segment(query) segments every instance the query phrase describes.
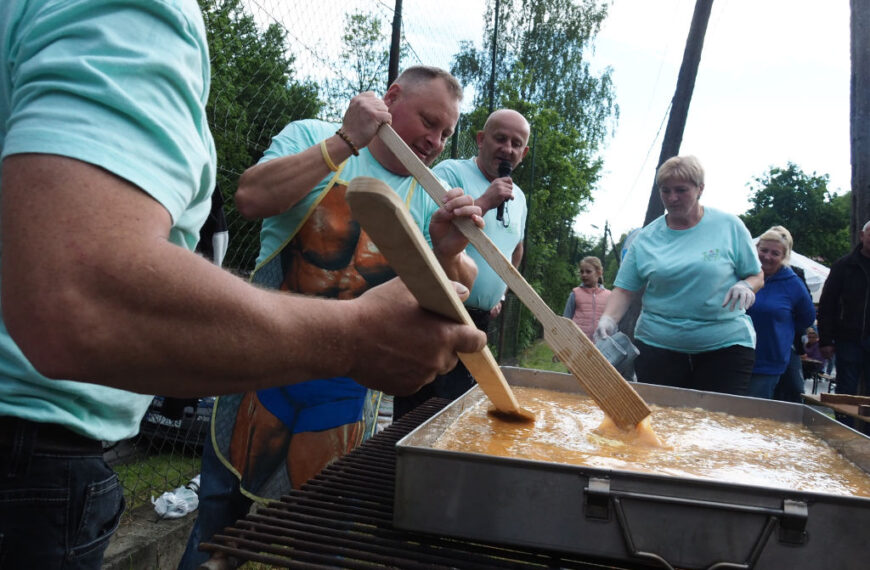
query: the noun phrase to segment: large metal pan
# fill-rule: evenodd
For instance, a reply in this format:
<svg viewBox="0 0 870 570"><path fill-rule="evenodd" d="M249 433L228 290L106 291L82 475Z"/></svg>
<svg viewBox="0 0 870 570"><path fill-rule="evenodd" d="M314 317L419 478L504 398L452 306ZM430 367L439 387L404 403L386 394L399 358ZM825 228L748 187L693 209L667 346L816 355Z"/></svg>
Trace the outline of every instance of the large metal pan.
<svg viewBox="0 0 870 570"><path fill-rule="evenodd" d="M467 408L475 405L484 396L476 387L398 442L394 524L400 528L517 545L559 550L632 562L646 561L670 568L866 568L870 544L870 499L679 477L560 464L432 449L431 444ZM750 417L760 417L803 424L866 472L870 473L870 439L807 406L645 384L634 385L646 402L668 406L689 406ZM514 386L532 386L572 392L580 391L572 375L504 367L505 378Z"/></svg>

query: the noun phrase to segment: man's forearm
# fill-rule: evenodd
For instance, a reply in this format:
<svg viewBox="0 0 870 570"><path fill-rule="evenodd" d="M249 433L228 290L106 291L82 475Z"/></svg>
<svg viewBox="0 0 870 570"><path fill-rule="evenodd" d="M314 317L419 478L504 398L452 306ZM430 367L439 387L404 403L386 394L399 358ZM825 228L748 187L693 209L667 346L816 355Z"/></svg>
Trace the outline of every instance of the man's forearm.
<svg viewBox="0 0 870 570"><path fill-rule="evenodd" d="M445 258L435 255L447 275L452 280L464 284L470 291L477 276L478 270L477 266L474 260L463 251L457 255L451 256Z"/></svg>
<svg viewBox="0 0 870 570"><path fill-rule="evenodd" d="M235 203L242 216L248 219L258 219L278 215L290 209L301 200L325 177L332 172L324 159L319 143L297 154L278 158L249 167L240 177L238 189L235 195ZM325 141L328 154L335 165L341 164L350 154L350 149L346 143L335 134Z"/></svg>
<svg viewBox="0 0 870 570"><path fill-rule="evenodd" d="M340 319L331 303L258 289L185 250L164 242L134 257L133 266L118 259L82 257L81 262L95 272L93 279L72 275L62 293L48 291L15 298L20 307L38 306L23 325L9 327L15 338L36 368L48 377L93 382L138 392L182 396L229 393L341 372L341 364L328 371L331 358L340 359L341 331L332 328ZM335 353L319 363L314 355ZM153 272L152 267L172 268L166 272Z"/></svg>
<svg viewBox="0 0 870 570"><path fill-rule="evenodd" d="M479 350L476 328L448 324L421 309L397 279L351 301L323 300L256 288L191 252L167 241L173 221L165 208L135 186L99 168L75 160L47 155L18 155L3 160L2 224L2 311L7 330L32 365L44 376L97 383L144 393L182 396L230 393L336 375L350 376L364 385L382 388L381 382L407 393L455 361L455 352Z"/></svg>
<svg viewBox="0 0 870 570"><path fill-rule="evenodd" d="M180 397L228 394L334 376L349 376L363 385L402 395L411 393L436 374L455 365L455 351L472 352L481 348L485 339L477 343L469 334L478 332L471 327L460 336L445 336L444 320L421 309L397 279L354 300L338 301L260 289L181 248L166 244L135 257L135 263L101 259L97 265L81 260L100 272L73 292L77 302L64 305L59 299L71 294L53 296L42 290L27 298L16 297L22 309L40 304L45 310L16 319L13 336L36 369L48 377L97 383L136 392ZM155 272L151 268L160 266L167 271Z"/></svg>

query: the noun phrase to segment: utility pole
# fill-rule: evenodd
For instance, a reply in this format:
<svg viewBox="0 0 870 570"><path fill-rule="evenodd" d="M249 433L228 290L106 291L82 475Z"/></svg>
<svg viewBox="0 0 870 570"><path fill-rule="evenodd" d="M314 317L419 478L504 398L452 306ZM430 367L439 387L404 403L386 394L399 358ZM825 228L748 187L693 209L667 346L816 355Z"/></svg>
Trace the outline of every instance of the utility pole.
<svg viewBox="0 0 870 570"><path fill-rule="evenodd" d="M656 169L667 159L679 153L702 51L704 38L712 7L713 0L696 0L694 11L680 69L659 159ZM634 328L641 309L642 292L640 290L619 323L619 329L633 338ZM665 212L660 198L657 185L654 178L644 224L645 226Z"/></svg>
<svg viewBox="0 0 870 570"><path fill-rule="evenodd" d="M492 47L492 55L489 97L489 113L492 113L494 109L495 95L495 82L497 55L498 36L499 20L500 2L499 0L495 0L494 11L494 21Z"/></svg>
<svg viewBox="0 0 870 570"><path fill-rule="evenodd" d="M657 168L667 159L679 153L701 55L705 35L712 7L713 0L696 0L693 16L678 77L675 94L672 100L670 113ZM644 227L664 212L664 208L658 193L657 185L654 180L644 223ZM861 0L851 0L856 4Z"/></svg>
<svg viewBox="0 0 870 570"><path fill-rule="evenodd" d="M870 218L870 68L870 4L865 0L850 0L851 70L850 93L851 166L852 212L850 227L851 244L856 243L861 228Z"/></svg>
<svg viewBox="0 0 870 570"><path fill-rule="evenodd" d="M391 85L398 75L398 71L401 47L402 0L395 0L394 16L392 24L392 33L388 67L388 75L387 88Z"/></svg>

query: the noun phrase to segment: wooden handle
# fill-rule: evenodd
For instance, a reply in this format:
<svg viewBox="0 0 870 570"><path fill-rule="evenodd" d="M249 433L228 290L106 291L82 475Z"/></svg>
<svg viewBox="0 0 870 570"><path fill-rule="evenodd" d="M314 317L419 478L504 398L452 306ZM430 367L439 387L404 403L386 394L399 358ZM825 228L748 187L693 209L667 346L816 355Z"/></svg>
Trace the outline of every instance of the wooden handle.
<svg viewBox="0 0 870 570"><path fill-rule="evenodd" d="M864 396L844 394L826 393L820 393L820 402L827 403L846 404L859 406L860 405L870 405L870 396Z"/></svg>
<svg viewBox="0 0 870 570"><path fill-rule="evenodd" d="M555 315L542 299L485 233L468 218L459 218L453 222L487 262L539 321L544 326L544 340L578 380L584 389L616 424L624 428L633 427L650 414L650 409L633 388L604 357L573 321ZM443 204L447 191L441 183L388 124L382 124L377 135L430 196L439 204Z"/></svg>
<svg viewBox="0 0 870 570"><path fill-rule="evenodd" d="M358 177L353 179L349 185L346 196L354 217L362 226L418 301L422 307L455 321L474 326L473 322L445 273L404 205L393 190L383 182L373 178ZM476 353L458 353L459 357L498 411L509 414L521 412L517 400L488 347Z"/></svg>

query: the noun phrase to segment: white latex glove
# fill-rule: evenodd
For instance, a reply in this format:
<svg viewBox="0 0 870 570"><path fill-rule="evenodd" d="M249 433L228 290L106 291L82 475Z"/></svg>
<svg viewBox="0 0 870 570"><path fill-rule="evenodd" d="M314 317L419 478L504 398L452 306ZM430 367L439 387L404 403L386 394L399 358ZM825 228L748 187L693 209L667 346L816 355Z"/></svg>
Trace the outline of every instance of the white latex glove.
<svg viewBox="0 0 870 570"><path fill-rule="evenodd" d="M730 304L729 310L734 310L737 308L748 310L753 304L755 300L755 294L749 284L744 280L740 280L728 290L722 305L724 308Z"/></svg>
<svg viewBox="0 0 870 570"><path fill-rule="evenodd" d="M597 327L593 334L593 342L597 342L602 339L610 336L617 332L618 328L617 322L612 318L606 315L602 315L600 319Z"/></svg>

